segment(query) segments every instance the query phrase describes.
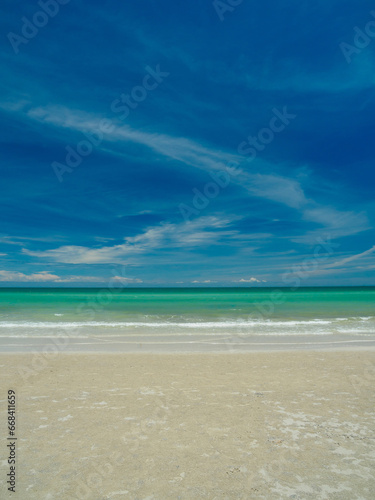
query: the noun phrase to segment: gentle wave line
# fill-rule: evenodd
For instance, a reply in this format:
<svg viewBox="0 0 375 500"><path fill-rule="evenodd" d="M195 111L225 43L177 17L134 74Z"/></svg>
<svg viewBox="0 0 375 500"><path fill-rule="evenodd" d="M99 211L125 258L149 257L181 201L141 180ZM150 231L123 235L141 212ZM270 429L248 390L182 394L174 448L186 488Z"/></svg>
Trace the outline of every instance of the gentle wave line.
<svg viewBox="0 0 375 500"><path fill-rule="evenodd" d="M365 317L361 318L336 318L332 319L294 320L270 320L272 319L253 321L218 321L184 322L170 322L166 321L152 322L133 321L123 322L64 322L13 322L0 322L0 328L52 328L101 327L144 327L163 328L168 327L191 328L218 328L260 326L275 327L280 327L318 325L332 325L345 319L349 321L354 321L361 323L375 318L371 317Z"/></svg>

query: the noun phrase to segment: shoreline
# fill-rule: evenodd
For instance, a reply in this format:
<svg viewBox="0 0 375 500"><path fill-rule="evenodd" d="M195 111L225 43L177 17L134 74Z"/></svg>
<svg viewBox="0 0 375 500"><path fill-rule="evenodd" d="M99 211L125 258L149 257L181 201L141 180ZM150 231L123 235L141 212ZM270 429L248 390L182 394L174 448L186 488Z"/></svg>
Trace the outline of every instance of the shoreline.
<svg viewBox="0 0 375 500"><path fill-rule="evenodd" d="M298 336L294 335L272 336L250 336L241 338L233 336L216 336L211 337L203 336L171 336L167 337L152 335L154 336L133 336L79 337L75 336L5 337L0 337L0 354L16 354L48 351L52 353L85 353L89 354L132 353L166 354L173 353L189 354L200 353L232 353L236 354L258 352L307 352L313 350L331 351L370 350L375 350L375 339L362 336L316 335Z"/></svg>

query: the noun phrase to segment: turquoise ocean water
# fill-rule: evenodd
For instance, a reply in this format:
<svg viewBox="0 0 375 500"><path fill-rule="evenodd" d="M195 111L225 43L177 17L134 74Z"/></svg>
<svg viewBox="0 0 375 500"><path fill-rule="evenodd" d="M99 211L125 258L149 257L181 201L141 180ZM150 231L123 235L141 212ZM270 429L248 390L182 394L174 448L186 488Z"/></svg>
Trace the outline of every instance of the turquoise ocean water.
<svg viewBox="0 0 375 500"><path fill-rule="evenodd" d="M119 337L132 335L195 336L208 337L214 335L268 336L303 335L320 336L324 335L357 336L375 338L375 287L324 288L300 288L294 291L284 288L204 288L176 289L155 288L91 289L0 288L0 337L52 337L61 331L72 329L77 336L88 337L98 335Z"/></svg>

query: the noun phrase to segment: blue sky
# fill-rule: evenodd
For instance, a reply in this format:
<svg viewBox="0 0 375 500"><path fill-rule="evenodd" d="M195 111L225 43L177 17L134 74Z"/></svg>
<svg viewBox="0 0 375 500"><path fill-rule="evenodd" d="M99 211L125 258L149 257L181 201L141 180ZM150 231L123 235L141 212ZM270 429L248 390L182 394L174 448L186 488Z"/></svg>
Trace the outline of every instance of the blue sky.
<svg viewBox="0 0 375 500"><path fill-rule="evenodd" d="M0 109L1 131L1 176L0 285L80 286L103 285L113 278L134 286L280 286L299 281L299 285L374 285L375 267L374 195L375 37L375 12L373 3L336 0L312 2L297 0L255 2L244 0L190 1L86 2L75 0L30 2L5 0L1 8L1 56L2 68Z"/></svg>

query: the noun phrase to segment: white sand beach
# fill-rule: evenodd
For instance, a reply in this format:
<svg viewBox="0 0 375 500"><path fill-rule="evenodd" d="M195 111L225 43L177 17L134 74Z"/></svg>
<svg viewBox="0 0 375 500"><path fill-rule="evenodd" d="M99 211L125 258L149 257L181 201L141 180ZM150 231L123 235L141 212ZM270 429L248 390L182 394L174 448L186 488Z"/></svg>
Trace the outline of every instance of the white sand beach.
<svg viewBox="0 0 375 500"><path fill-rule="evenodd" d="M108 500L223 499L300 499L345 500L374 499L375 425L374 397L375 351L354 350L342 352L311 351L307 352L257 352L242 354L88 354L70 353L59 354L43 365L34 353L0 355L2 456L0 483L1 497L32 500L73 499ZM8 389L14 389L17 397L16 493L6 492L6 475L9 467L6 460L6 398Z"/></svg>

